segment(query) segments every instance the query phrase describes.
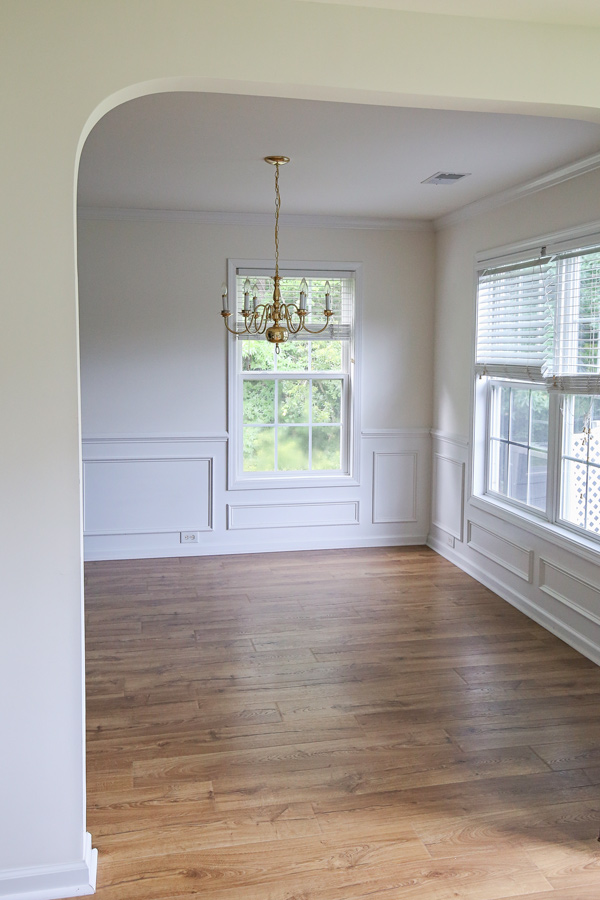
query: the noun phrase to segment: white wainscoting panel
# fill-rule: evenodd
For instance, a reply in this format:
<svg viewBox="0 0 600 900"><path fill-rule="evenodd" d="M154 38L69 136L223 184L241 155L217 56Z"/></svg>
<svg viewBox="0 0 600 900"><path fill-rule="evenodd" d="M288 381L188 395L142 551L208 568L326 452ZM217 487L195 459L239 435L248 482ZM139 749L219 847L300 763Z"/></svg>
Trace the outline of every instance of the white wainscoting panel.
<svg viewBox="0 0 600 900"><path fill-rule="evenodd" d="M595 585L575 574L541 557L539 566L540 578L540 591L558 600L596 624L600 626L600 585Z"/></svg>
<svg viewBox="0 0 600 900"><path fill-rule="evenodd" d="M83 465L84 481L84 535L145 534L188 530L209 531L212 527L212 462L210 458L165 458L85 460Z"/></svg>
<svg viewBox="0 0 600 900"><path fill-rule="evenodd" d="M429 428L373 429L361 432L361 484L333 485L326 483L305 487L260 486L241 492L227 490L226 467L229 444L227 434L95 434L83 438L85 549L85 560L147 558L369 546L390 546L425 543L429 530L431 501L431 439ZM198 541L181 544L180 531L200 531Z"/></svg>
<svg viewBox="0 0 600 900"><path fill-rule="evenodd" d="M464 494L465 478L465 463L439 453L435 453L433 469L433 487L432 524L459 540L463 540Z"/></svg>
<svg viewBox="0 0 600 900"><path fill-rule="evenodd" d="M472 549L516 575L529 583L533 581L533 568L534 554L532 550L525 549L476 523L469 520L467 530L467 544Z"/></svg>
<svg viewBox="0 0 600 900"><path fill-rule="evenodd" d="M359 501L328 502L328 501L309 503L288 503L244 505L228 505L228 530L263 528L276 528L306 526L316 527L323 526L357 525L359 521Z"/></svg>
<svg viewBox="0 0 600 900"><path fill-rule="evenodd" d="M417 521L417 477L418 455L417 451L389 452L375 452L373 454L373 523L397 523Z"/></svg>

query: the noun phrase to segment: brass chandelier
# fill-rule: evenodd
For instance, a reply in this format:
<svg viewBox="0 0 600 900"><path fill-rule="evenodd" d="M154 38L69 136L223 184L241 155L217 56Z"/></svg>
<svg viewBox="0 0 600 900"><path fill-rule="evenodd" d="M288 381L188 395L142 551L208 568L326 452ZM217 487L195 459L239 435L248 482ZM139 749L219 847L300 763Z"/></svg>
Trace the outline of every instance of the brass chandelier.
<svg viewBox="0 0 600 900"><path fill-rule="evenodd" d="M227 331L237 336L248 334L265 335L267 341L275 344L276 353L279 353L280 345L288 340L290 334L304 332L308 335L321 333L326 329L333 314L331 307L331 296L329 280L325 285L325 308L323 312L325 323L321 328L313 329L306 326L308 285L305 278L301 280L298 303L284 303L281 298L279 267L279 218L281 202L279 187L279 168L291 160L285 156L266 156L265 161L275 167L275 270L272 303L258 303L258 288L256 283L252 289L248 278L244 284L244 306L241 312L244 320L240 331L230 327L227 320L233 313L229 310L227 286L222 284L222 298L223 308L221 313Z"/></svg>

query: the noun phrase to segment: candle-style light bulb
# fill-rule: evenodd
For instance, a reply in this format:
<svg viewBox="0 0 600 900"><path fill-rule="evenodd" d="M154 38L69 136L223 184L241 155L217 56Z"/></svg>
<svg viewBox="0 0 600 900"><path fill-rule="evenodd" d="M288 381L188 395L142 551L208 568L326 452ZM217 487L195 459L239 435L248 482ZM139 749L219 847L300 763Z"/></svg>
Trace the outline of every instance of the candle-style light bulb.
<svg viewBox="0 0 600 900"><path fill-rule="evenodd" d="M247 311L249 310L250 300L250 291L251 287L249 278L246 278L244 285L244 310Z"/></svg>
<svg viewBox="0 0 600 900"><path fill-rule="evenodd" d="M299 309L306 310L307 306L307 298L308 286L305 278L302 279L300 286L300 298Z"/></svg>
<svg viewBox="0 0 600 900"><path fill-rule="evenodd" d="M222 295L223 311L226 312L228 311L228 291L227 286L224 282L222 285Z"/></svg>
<svg viewBox="0 0 600 900"><path fill-rule="evenodd" d="M252 289L253 297L253 308L255 313L258 305L258 287L257 283L255 283Z"/></svg>
<svg viewBox="0 0 600 900"><path fill-rule="evenodd" d="M325 284L325 307L327 311L331 311L331 289L330 282L327 280Z"/></svg>

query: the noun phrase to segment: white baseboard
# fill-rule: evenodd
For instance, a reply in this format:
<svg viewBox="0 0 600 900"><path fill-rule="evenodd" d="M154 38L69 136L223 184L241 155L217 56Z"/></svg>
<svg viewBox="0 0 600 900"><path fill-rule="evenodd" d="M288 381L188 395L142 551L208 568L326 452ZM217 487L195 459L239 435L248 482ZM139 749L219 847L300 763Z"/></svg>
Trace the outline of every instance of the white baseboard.
<svg viewBox="0 0 600 900"><path fill-rule="evenodd" d="M586 636L555 616L549 613L532 600L528 598L499 581L475 563L452 550L436 537L430 534L426 542L429 547L468 574L553 634L596 664L600 666L600 646L590 640Z"/></svg>
<svg viewBox="0 0 600 900"><path fill-rule="evenodd" d="M256 545L245 543L213 543L205 545L188 546L184 548L179 546L170 546L147 548L130 548L106 551L87 548L84 555L85 561L164 558L178 557L230 555L311 550L325 550L376 547L425 545L428 537L424 534L413 535L397 534L392 536L378 537L378 536L350 538L335 540L311 540L295 541L287 543L279 541L275 544L267 542Z"/></svg>
<svg viewBox="0 0 600 900"><path fill-rule="evenodd" d="M97 859L97 850L93 849L91 835L86 833L85 838L84 857L82 861L68 865L44 866L16 869L0 872L0 899L5 900L60 900L94 894L96 889Z"/></svg>

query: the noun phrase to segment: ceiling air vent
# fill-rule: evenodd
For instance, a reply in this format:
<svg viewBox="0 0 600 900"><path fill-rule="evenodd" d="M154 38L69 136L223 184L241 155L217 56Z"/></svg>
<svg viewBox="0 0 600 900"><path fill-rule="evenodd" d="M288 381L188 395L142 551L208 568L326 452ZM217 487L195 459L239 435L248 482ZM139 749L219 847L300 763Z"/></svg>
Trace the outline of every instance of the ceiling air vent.
<svg viewBox="0 0 600 900"><path fill-rule="evenodd" d="M468 176L471 173L456 173L438 172L422 182L423 184L450 185Z"/></svg>

